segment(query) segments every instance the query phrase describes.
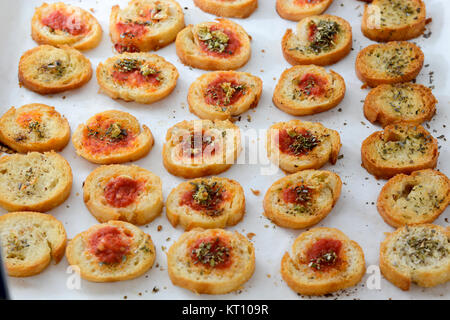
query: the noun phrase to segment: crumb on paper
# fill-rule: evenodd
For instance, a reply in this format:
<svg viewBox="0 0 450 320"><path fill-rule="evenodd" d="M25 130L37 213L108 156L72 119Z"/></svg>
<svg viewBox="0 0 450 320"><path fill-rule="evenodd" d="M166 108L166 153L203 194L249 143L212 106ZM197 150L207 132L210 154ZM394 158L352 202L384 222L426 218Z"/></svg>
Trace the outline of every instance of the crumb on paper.
<svg viewBox="0 0 450 320"><path fill-rule="evenodd" d="M157 227L157 231L160 232L163 228L163 226L162 225L158 225Z"/></svg>
<svg viewBox="0 0 450 320"><path fill-rule="evenodd" d="M247 238L250 240L252 240L255 235L256 237L256 234L252 232L251 232L247 234Z"/></svg>
<svg viewBox="0 0 450 320"><path fill-rule="evenodd" d="M255 190L251 188L250 187L251 192L256 196L259 196L260 194L260 190Z"/></svg>

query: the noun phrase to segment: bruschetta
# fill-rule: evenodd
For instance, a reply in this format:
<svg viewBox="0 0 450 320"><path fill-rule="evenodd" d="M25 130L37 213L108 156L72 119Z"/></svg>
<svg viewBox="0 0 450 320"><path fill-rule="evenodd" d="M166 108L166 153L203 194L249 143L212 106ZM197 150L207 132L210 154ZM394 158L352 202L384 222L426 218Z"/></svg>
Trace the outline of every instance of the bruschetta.
<svg viewBox="0 0 450 320"><path fill-rule="evenodd" d="M420 124L431 119L435 115L437 101L430 88L420 84L408 83L400 83L396 84L383 84L376 87L369 92L364 102L364 115L370 122L374 123L379 122L383 127L387 125L402 122L414 124Z"/></svg>
<svg viewBox="0 0 450 320"><path fill-rule="evenodd" d="M383 131L378 131L372 134L363 141L361 149L362 166L371 174L378 178L387 179L401 173L408 174L421 169L432 169L436 167L438 156L439 154L437 140L431 136L429 132L420 125L413 125L405 123L399 123L386 126Z"/></svg>
<svg viewBox="0 0 450 320"><path fill-rule="evenodd" d="M226 120L238 116L251 108L255 108L258 104L262 91L262 81L260 78L245 72L227 71L216 71L202 75L192 83L189 89L188 96L189 109L201 119L218 120Z"/></svg>
<svg viewBox="0 0 450 320"><path fill-rule="evenodd" d="M105 165L97 168L88 175L83 185L84 201L87 207L94 217L101 223L113 220L119 220L128 222L137 225L143 225L151 222L161 213L163 206L162 184L160 178L151 172L135 165Z"/></svg>
<svg viewBox="0 0 450 320"><path fill-rule="evenodd" d="M150 236L137 227L129 223L121 221L112 221L95 225L83 232L77 235L68 243L66 251L66 257L70 265L79 267L81 278L94 282L109 282L122 281L136 278L142 275L146 272L153 266L156 255L156 251L154 245Z"/></svg>
<svg viewBox="0 0 450 320"><path fill-rule="evenodd" d="M142 125L142 129L137 119L129 113L117 110L109 110L97 114L87 120L86 124L80 124L72 136L72 141L78 155L93 163L104 164L117 164L137 160L145 156L152 148L154 143L154 139L150 130L146 125Z"/></svg>
<svg viewBox="0 0 450 320"><path fill-rule="evenodd" d="M276 11L282 18L293 21L299 21L307 17L315 15L319 15L323 13L331 4L334 0L276 0Z"/></svg>
<svg viewBox="0 0 450 320"><path fill-rule="evenodd" d="M70 194L73 178L71 169L69 164L62 156L53 151L44 153L32 152L25 154L18 154L7 155L0 158L0 206L9 211L31 211L46 212L56 207L65 201Z"/></svg>
<svg viewBox="0 0 450 320"><path fill-rule="evenodd" d="M378 211L385 222L394 227L400 227L406 225L411 225L427 223L433 223L447 207L450 202L450 180L441 172L430 169L414 171L411 175L399 174L390 179L383 187L378 198L377 205Z"/></svg>
<svg viewBox="0 0 450 320"><path fill-rule="evenodd" d="M293 173L307 169L319 169L328 162L335 164L337 160L341 145L339 133L335 130L329 129L318 123L296 120L292 120L287 122L280 122L275 124L270 127L267 133L267 154L269 159L287 173Z"/></svg>
<svg viewBox="0 0 450 320"><path fill-rule="evenodd" d="M250 279L254 271L255 265L255 251L251 242L241 234L220 229L206 229L197 228L181 235L181 237L171 246L167 255L169 276L173 284L189 290L199 294L225 294L239 289Z"/></svg>
<svg viewBox="0 0 450 320"><path fill-rule="evenodd" d="M299 116L315 114L326 111L336 106L341 102L345 95L346 88L344 80L341 76L332 70L328 72L322 67L313 65L299 65L288 69L283 72L275 88L272 99L275 105L281 110L292 115Z"/></svg>
<svg viewBox="0 0 450 320"><path fill-rule="evenodd" d="M242 220L245 213L245 197L243 189L239 183L230 179L218 177L212 177L208 178L199 178L182 183L172 190L167 199L166 208L167 218L175 228L179 223L186 231L196 227L206 228L222 228L235 225Z"/></svg>
<svg viewBox="0 0 450 320"><path fill-rule="evenodd" d="M380 249L380 269L383 276L393 284L403 290L409 290L412 282L422 287L432 287L450 281L450 227L445 228L440 226L429 224L422 224L413 226L406 226L399 228L394 232L389 234L382 243Z"/></svg>
<svg viewBox="0 0 450 320"><path fill-rule="evenodd" d="M185 178L195 178L218 174L227 170L233 165L241 150L240 128L229 121L192 120L194 121L183 121L168 129L166 136L166 141L163 147L163 163L165 167L171 174Z"/></svg>
<svg viewBox="0 0 450 320"><path fill-rule="evenodd" d="M178 32L184 28L184 15L182 9L176 0L131 0L123 10L117 5L112 7L110 18L110 35L115 49L118 53L129 52L143 52L157 50L173 42L177 36Z"/></svg>
<svg viewBox="0 0 450 320"><path fill-rule="evenodd" d="M345 20L339 17L331 15L316 15L302 19L297 25L295 34L291 28L287 30L282 39L282 51L285 58L291 65L308 65L312 64L321 66L333 64L343 59L351 51L352 45L352 30L350 24Z"/></svg>
<svg viewBox="0 0 450 320"><path fill-rule="evenodd" d="M340 177L336 174L329 171L315 170L304 170L284 177L273 183L266 193L263 204L264 208L264 215L279 226L294 229L306 228L316 224L322 220L329 214L339 198L341 190L342 184Z"/></svg>
<svg viewBox="0 0 450 320"><path fill-rule="evenodd" d="M0 216L0 239L2 255L5 267L9 276L18 277L23 277L32 276L40 273L49 265L52 260L57 264L64 255L67 240L66 233L62 223L52 216L48 214L27 211L29 212L12 212Z"/></svg>
<svg viewBox="0 0 450 320"><path fill-rule="evenodd" d="M57 93L78 88L87 83L92 78L92 69L90 61L80 52L68 46L55 47L48 45L41 45L25 52L20 59L18 75L19 83L30 90L42 94L50 94Z"/></svg>
<svg viewBox="0 0 450 320"><path fill-rule="evenodd" d="M58 151L64 148L70 140L70 128L67 119L57 112L54 107L49 106L42 104L34 103L25 105L19 108L11 107L0 119L0 141L18 152L24 153L32 151L44 152L53 150Z"/></svg>
<svg viewBox="0 0 450 320"><path fill-rule="evenodd" d="M219 18L212 22L206 22L195 25L189 25L178 34L176 40L176 51L178 56L183 64L196 68L207 70L234 70L239 68L246 64L251 57L250 37L242 27L236 23L226 19Z"/></svg>
<svg viewBox="0 0 450 320"><path fill-rule="evenodd" d="M31 33L32 37L38 44L42 45L46 44L56 46L67 45L78 50L87 50L97 47L101 40L102 36L102 28L94 16L84 9L60 2L50 4L44 3L36 9L31 22Z"/></svg>
<svg viewBox="0 0 450 320"><path fill-rule="evenodd" d="M292 247L292 255L287 252L284 255L281 262L281 274L283 279L292 290L302 295L323 295L354 286L360 282L365 273L365 263L364 254L360 246L356 242L349 239L344 233L337 229L331 228L314 228L310 230L302 233L295 241Z"/></svg>
<svg viewBox="0 0 450 320"><path fill-rule="evenodd" d="M370 45L360 51L357 56L355 65L357 77L364 83L371 87L375 87L382 84L389 84L412 81L416 78L422 68L424 60L424 55L422 51L418 46L411 42L403 41L392 41L387 43Z"/></svg>

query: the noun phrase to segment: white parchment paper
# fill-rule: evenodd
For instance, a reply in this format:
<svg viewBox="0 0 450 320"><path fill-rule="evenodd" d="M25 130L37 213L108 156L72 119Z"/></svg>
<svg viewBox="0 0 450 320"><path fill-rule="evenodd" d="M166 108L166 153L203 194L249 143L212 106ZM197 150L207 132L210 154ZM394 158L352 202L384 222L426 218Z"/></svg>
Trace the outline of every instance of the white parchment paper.
<svg viewBox="0 0 450 320"><path fill-rule="evenodd" d="M252 240L256 249L256 269L254 275L240 292L219 296L196 295L184 289L172 285L167 273L166 250L184 231L180 228L172 228L164 214L142 229L151 235L157 249L156 265L142 277L124 282L99 284L81 280L81 289L72 289L67 284L72 274L67 273L68 264L65 258L57 265L52 264L39 275L27 278L8 278L13 299L135 299L311 299L298 296L282 280L279 272L281 257L303 230L290 230L278 227L262 216L262 201L265 192L274 181L285 175L279 171L272 175L261 175L260 164L237 164L221 175L239 181L245 190L247 210L244 220L232 229L245 234L254 233ZM175 44L170 45L156 52L175 65L180 73L177 87L169 97L150 106L113 100L97 92L99 88L94 75L91 81L80 89L50 96L42 96L19 86L17 78L18 62L23 52L37 45L30 37L30 23L34 8L41 5L42 0L1 0L0 4L2 39L0 54L0 113L4 113L8 108L29 103L42 103L54 106L68 118L72 130L97 112L112 109L128 111L152 129L156 143L150 154L135 163L161 176L163 184L164 197L183 180L170 175L163 167L161 153L166 131L169 127L182 120L197 118L188 111L186 98L189 85L205 71L190 68L181 64L175 53ZM362 107L368 89L361 89L361 83L354 74L354 62L358 51L373 42L364 37L359 29L364 3L356 0L335 0L326 13L337 15L349 21L353 29L353 50L345 59L330 67L344 77L347 88L346 96L339 106L330 111L301 119L319 122L340 132L342 141L341 158L335 166L328 165L323 168L339 173L344 183L340 199L333 211L317 226L336 227L360 244L364 251L367 266L378 265L379 246L386 233L394 230L380 218L375 203L384 180L377 181L360 166L360 143L371 133L382 128L371 124L364 118ZM275 108L271 100L273 91L281 72L290 66L282 56L280 43L286 28L295 28L296 23L281 19L275 11L275 0L259 0L259 8L247 19L236 19L252 37L252 58L241 70L262 77L264 85L262 97L257 108L242 115L241 120L236 123L244 133L249 129L264 131L275 122L289 120L295 118ZM434 87L433 91L439 101L436 115L429 124L429 130L436 137L443 135L450 137L447 125L450 105L449 60L450 2L443 0L427 0L427 16L432 18L432 23L427 26L426 36L412 40L420 45L425 55L425 65L417 79L418 83ZM68 200L50 213L64 223L69 239L97 223L85 207L82 198L82 182L96 166L77 156L71 143L61 152L71 165L74 175L72 193ZM403 292L381 277L380 289L370 289L366 282L371 275L367 274L358 286L320 299L450 299L450 283L429 289L413 286L409 292ZM114 4L126 5L126 0L72 0L66 2L92 11L104 30L101 45L85 53L95 69L98 64L114 54L108 31L110 9ZM195 24L216 18L197 9L191 0L178 0L183 8L186 24ZM438 169L450 175L450 154L448 141L441 136ZM249 140L239 160L243 163L249 147L260 142L257 137ZM444 226L449 226L447 209L435 223ZM258 196L252 194L251 188L262 193ZM268 163L263 155L259 160ZM160 224L163 230L156 231Z"/></svg>

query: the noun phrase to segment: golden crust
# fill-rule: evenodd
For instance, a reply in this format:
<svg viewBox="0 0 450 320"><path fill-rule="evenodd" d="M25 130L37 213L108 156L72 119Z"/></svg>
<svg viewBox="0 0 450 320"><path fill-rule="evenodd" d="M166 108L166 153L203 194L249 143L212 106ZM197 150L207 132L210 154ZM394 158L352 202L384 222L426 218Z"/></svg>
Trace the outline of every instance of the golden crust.
<svg viewBox="0 0 450 320"><path fill-rule="evenodd" d="M86 206L95 218L101 223L113 220L119 220L128 222L137 225L143 225L151 222L161 213L163 206L162 184L160 178L151 172L147 170L134 165L129 166L125 165L109 165L98 167L88 175L83 185L84 201ZM138 182L137 193L136 199L127 205L113 205L106 199L105 192L110 183L114 183L116 178L120 178L131 179ZM133 191L135 187L130 187ZM118 196L122 196L121 192Z"/></svg>
<svg viewBox="0 0 450 320"><path fill-rule="evenodd" d="M163 165L171 174L185 178L195 178L218 174L227 170L233 165L241 150L241 141L239 128L228 120L223 121L217 120L194 120L190 121L183 121L168 129L166 136L166 141L163 147Z"/></svg>
<svg viewBox="0 0 450 320"><path fill-rule="evenodd" d="M311 65L298 65L285 70L282 74L275 88L273 95L273 103L281 110L292 115L298 116L315 114L326 111L338 105L344 97L346 89L344 79L338 74L332 70L328 73L325 69L319 66ZM314 75L327 82L321 85L314 81L312 87L317 87L323 89L323 93L317 95L311 94L311 84L304 90L300 90L299 83L303 77L310 77L310 75Z"/></svg>
<svg viewBox="0 0 450 320"><path fill-rule="evenodd" d="M429 224L421 224L419 225L402 227L393 232L388 234L385 240L381 243L380 250L380 270L383 276L393 284L403 290L409 290L412 282L422 287L432 287L450 281L450 257L448 253L450 249L450 228L444 228L440 226ZM427 248L428 252L424 250L420 243L427 245L433 243L434 246L440 247L443 252L447 252L446 256L441 256L433 247Z"/></svg>
<svg viewBox="0 0 450 320"><path fill-rule="evenodd" d="M54 150L57 151L63 149L69 141L70 137L70 129L69 124L66 118L61 116L53 107L42 104L34 103L25 105L17 109L11 107L0 119L0 141L18 152L25 153L31 151L37 151L42 152Z"/></svg>
<svg viewBox="0 0 450 320"><path fill-rule="evenodd" d="M13 212L0 216L0 239L2 244L2 255L4 259L6 269L9 276L20 277L32 276L38 274L46 268L53 258L55 263L58 263L64 255L67 240L66 233L62 223L50 215L37 212L28 212Z"/></svg>
<svg viewBox="0 0 450 320"><path fill-rule="evenodd" d="M87 83L92 78L92 69L90 61L81 53L75 49L67 46L55 47L48 45L41 45L25 52L20 59L18 76L20 84L31 90L40 94L46 94L57 93L78 88Z"/></svg>
<svg viewBox="0 0 450 320"><path fill-rule="evenodd" d="M178 56L183 64L197 68L207 70L234 70L239 68L246 64L251 57L250 37L241 26L227 19L218 18L213 22L206 22L195 25L189 25L178 33L176 40L176 51ZM231 55L227 54L219 55L213 54L209 54L202 49L198 34L199 29L205 27L209 28L216 27L220 31L224 30L232 33L239 43L236 49Z"/></svg>
<svg viewBox="0 0 450 320"><path fill-rule="evenodd" d="M273 183L266 193L263 204L264 208L264 215L278 225L282 227L298 229L307 228L316 224L322 220L329 214L339 198L342 184L340 177L334 173L329 171L313 170L304 170L284 177ZM294 203L285 202L283 195L284 190L297 187L305 187L309 198L299 206Z"/></svg>
<svg viewBox="0 0 450 320"><path fill-rule="evenodd" d="M284 19L295 21L299 21L307 17L315 15L319 15L323 13L331 4L334 0L322 0L318 2L314 3L306 3L306 0L304 3L296 2L296 0L276 0L276 10L279 15Z"/></svg>
<svg viewBox="0 0 450 320"><path fill-rule="evenodd" d="M31 22L31 36L37 43L42 45L45 44L56 46L67 45L78 50L88 50L97 47L101 40L102 36L102 28L94 16L87 11L75 6L69 5L62 2L49 4L44 3L36 9ZM67 15L71 19L71 23L81 29L86 28L87 30L78 34L72 35L71 33L60 30L55 30L41 21L55 12L60 12Z"/></svg>
<svg viewBox="0 0 450 320"><path fill-rule="evenodd" d="M275 124L270 127L267 133L267 154L269 159L280 167L284 171L288 173L293 173L307 169L319 169L328 162L335 164L337 160L341 145L340 137L338 132L334 130L326 128L322 124L318 123L296 120L292 120L287 122L280 122ZM280 151L279 146L279 133L284 131L304 131L308 132L315 138L317 143L313 148L298 155L288 153Z"/></svg>
<svg viewBox="0 0 450 320"><path fill-rule="evenodd" d="M424 55L421 49L413 43L405 41L393 41L382 44L375 44L367 46L358 53L355 64L356 74L359 79L370 87L375 87L382 84L390 84L402 82L408 82L416 78L422 68L424 60Z"/></svg>
<svg viewBox="0 0 450 320"><path fill-rule="evenodd" d="M282 51L285 58L291 65L308 65L312 64L321 66L334 64L344 58L351 51L352 43L352 30L350 24L345 20L336 16L326 14L322 15L311 16L303 19L297 24L296 34L290 28L285 33L282 40ZM339 26L339 28L329 50L320 49L313 49L309 46L314 42L310 41L309 29L311 23L317 24L321 21L334 22Z"/></svg>
<svg viewBox="0 0 450 320"><path fill-rule="evenodd" d="M386 84L380 85L370 91L364 102L364 115L370 122L374 123L379 122L383 127L387 125L402 122L413 124L420 124L423 122L431 120L436 111L435 106L438 102L429 88L420 84L408 83L401 83L397 84Z"/></svg>
<svg viewBox="0 0 450 320"><path fill-rule="evenodd" d="M131 0L123 10L117 5L112 7L110 18L110 33L111 39L116 49L119 53L126 52L143 52L157 50L173 42L176 38L178 32L184 28L184 15L181 6L175 0Z"/></svg>
<svg viewBox="0 0 450 320"><path fill-rule="evenodd" d="M194 0L194 4L202 10L208 13L218 16L223 17L242 18L246 18L252 14L256 10L258 6L258 0L233 0L229 1L213 0Z"/></svg>
<svg viewBox="0 0 450 320"><path fill-rule="evenodd" d="M322 295L330 293L353 286L360 282L365 273L365 267L364 254L361 248L356 242L351 240L343 233L337 229L331 228L314 228L310 230L302 233L295 241L292 247L292 257L287 251L284 255L281 262L281 274L283 279L291 289L300 294L307 295ZM338 256L341 262L337 264L337 268L331 268L327 270L317 270L309 265L312 263L307 258L307 253L309 249L316 241L322 239L340 240L342 246Z"/></svg>
<svg viewBox="0 0 450 320"><path fill-rule="evenodd" d="M171 246L167 255L169 276L173 284L192 291L198 294L225 294L240 289L251 277L254 271L255 265L255 254L253 244L246 238L237 232L232 232L219 229L211 229L205 230L200 228L196 228L181 235L178 241ZM231 259L231 263L226 267L220 268L216 268L200 263L196 264L191 256L191 247L198 241L205 239L217 238L226 239Z"/></svg>
<svg viewBox="0 0 450 320"><path fill-rule="evenodd" d="M146 272L153 266L156 256L156 251L150 235L146 234L137 227L129 223L121 221L109 221L109 222L95 225L87 230L76 235L68 244L66 250L66 256L70 265L79 267L81 278L94 282L111 282L128 280L136 278L142 275ZM127 235L130 241L129 250L124 259L118 263L102 263L91 251L89 245L89 240L93 233L106 226L108 226L116 228Z"/></svg>
<svg viewBox="0 0 450 320"><path fill-rule="evenodd" d="M175 66L161 57L155 54L145 53L124 53L107 59L104 63L100 63L96 70L97 80L101 90L113 99L121 99L127 101L133 101L145 104L150 104L160 100L171 94L176 85L179 74ZM140 65L129 72L119 72L116 66L124 61L126 62L135 61ZM142 83L138 82L143 72L146 72L149 67L154 72L150 76L150 80ZM115 74L122 75L128 79L123 80L119 78L120 80L114 78ZM138 70L136 79L132 78ZM156 83L152 83L153 79L156 79ZM131 84L126 81L133 81ZM146 75L141 77L145 79Z"/></svg>
<svg viewBox="0 0 450 320"><path fill-rule="evenodd" d="M196 79L191 85L188 92L188 96L189 110L201 119L218 120L226 120L239 115L245 112L251 108L255 108L258 104L262 91L262 80L258 77L254 76L249 73L232 71L215 71L203 75ZM238 86L244 86L244 89L230 89L240 96L237 100L226 105L220 104L216 105L208 103L206 99L210 85L221 79L225 80L219 84L228 84ZM222 89L225 94L226 95L225 89Z"/></svg>
<svg viewBox="0 0 450 320"><path fill-rule="evenodd" d="M415 0L399 1L395 2L390 0L374 0L371 4L365 5L361 26L362 33L367 37L372 40L380 42L408 40L418 37L424 32L426 23L426 10L425 3L421 0Z"/></svg>
<svg viewBox="0 0 450 320"><path fill-rule="evenodd" d="M419 125L413 125L405 123L400 123L386 126L383 131L377 131L364 140L362 144L361 151L362 165L366 170L377 178L387 179L401 173L408 174L421 169L431 169L436 167L438 156L439 154L437 140L431 136L429 132Z"/></svg>
<svg viewBox="0 0 450 320"><path fill-rule="evenodd" d="M137 160L147 155L152 148L154 143L154 139L150 130L146 125L142 125L142 130L137 119L129 113L117 110L109 110L97 114L87 120L86 124L80 124L75 131L72 137L72 142L78 155L93 163L106 164L122 163ZM112 129L117 128L121 131L117 133L117 137L113 137L114 132ZM112 145L111 149L107 148L111 145L109 142L117 142ZM127 134L123 134L123 130L126 130ZM108 142L102 143L107 138Z"/></svg>
<svg viewBox="0 0 450 320"><path fill-rule="evenodd" d="M239 183L231 179L215 177L209 178L199 178L182 183L172 190L167 199L166 204L166 211L169 222L175 227L179 224L186 230L190 230L198 227L207 229L216 228L223 228L235 225L242 220L245 213L245 197L243 189ZM185 194L195 190L195 185L201 184L202 182L210 186L214 185L219 186L222 196L220 204L212 209L204 208L193 208L188 204L183 202Z"/></svg>
<svg viewBox="0 0 450 320"><path fill-rule="evenodd" d="M377 207L379 213L386 223L394 227L400 227L404 225L412 225L426 223L433 223L447 207L450 202L450 181L447 176L437 171L429 169L415 171L410 175L398 174L389 180L383 187L378 198Z"/></svg>
<svg viewBox="0 0 450 320"><path fill-rule="evenodd" d="M68 162L59 154L52 151L43 153L33 152L26 154L17 154L7 155L0 158L0 205L9 211L31 211L46 212L56 207L65 201L69 197L73 180L72 171Z"/></svg>

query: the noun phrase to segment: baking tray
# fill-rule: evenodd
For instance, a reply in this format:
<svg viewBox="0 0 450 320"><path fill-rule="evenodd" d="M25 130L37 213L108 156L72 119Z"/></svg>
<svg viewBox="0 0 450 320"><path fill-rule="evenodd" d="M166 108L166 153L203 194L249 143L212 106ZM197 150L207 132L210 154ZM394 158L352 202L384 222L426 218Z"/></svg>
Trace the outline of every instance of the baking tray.
<svg viewBox="0 0 450 320"><path fill-rule="evenodd" d="M280 19L275 10L275 0L260 0L258 9L247 19L236 19L252 37L252 58L241 70L261 77L264 85L262 97L257 108L246 113L236 123L247 137L245 147L236 165L221 175L236 180L242 184L246 197L246 215L242 222L231 228L245 235L255 233L252 239L256 252L256 268L253 276L239 292L219 296L197 295L171 284L167 271L166 250L184 231L180 228L172 228L164 214L142 229L151 235L157 249L156 264L145 275L136 279L117 283L94 283L83 280L78 284L65 258L57 265L51 265L38 275L26 278L9 278L11 296L16 299L313 299L296 295L280 277L280 261L284 253L303 230L290 230L276 226L263 216L262 200L265 192L272 183L285 175L280 170L270 172L263 142L266 129L275 122L295 119L275 108L271 100L273 90L282 71L291 66L282 57L280 41L286 29L295 27L296 23ZM385 181L375 179L361 167L360 148L362 140L381 127L372 125L363 116L362 105L368 90L361 89L361 82L355 77L354 62L358 51L373 42L361 35L360 24L364 3L352 0L335 0L326 13L337 15L349 21L353 29L353 50L345 59L330 67L344 77L347 88L346 96L339 106L329 111L300 119L320 122L340 133L342 141L341 156L336 165L328 165L323 168L338 173L344 184L339 201L328 217L317 225L338 228L360 244L364 251L366 264L371 270L357 286L319 299L450 299L450 283L427 289L412 286L411 291L403 292L382 277L378 287L376 280L379 246L386 233L394 230L379 217L375 204L379 192ZM156 52L178 67L180 75L176 89L168 98L149 106L113 100L98 91L99 87L94 76L88 84L79 89L49 96L41 96L19 86L17 78L18 62L23 52L36 46L30 35L30 23L34 8L41 5L41 0L2 0L0 6L3 44L0 53L0 112L29 103L42 103L54 106L67 117L72 130L96 113L111 109L126 110L152 129L156 143L149 155L135 163L155 173L162 178L164 197L183 180L169 174L162 165L162 147L167 129L179 121L196 118L188 109L186 97L189 85L205 71L190 68L181 64L172 44ZM439 137L440 153L438 169L450 175L450 149L445 136L450 136L447 124L450 113L450 101L449 62L450 2L443 0L427 0L427 16L433 18L424 35L412 41L421 46L425 56L425 64L416 82L435 88L433 92L439 101L436 116L429 123L429 130L435 137ZM97 223L85 207L82 197L82 184L86 177L97 166L77 156L71 142L61 153L69 162L74 173L73 188L69 199L50 213L64 223L69 239ZM125 7L127 0L108 1L82 0L66 2L92 11L104 30L101 45L85 53L95 70L98 63L114 55L108 29L111 6L117 4ZM197 9L191 0L178 0L183 8L186 24L195 24L216 18ZM449 209L434 223L448 227ZM249 164L249 154L253 155L259 143L258 164ZM255 195L251 190L260 190L260 195Z"/></svg>

